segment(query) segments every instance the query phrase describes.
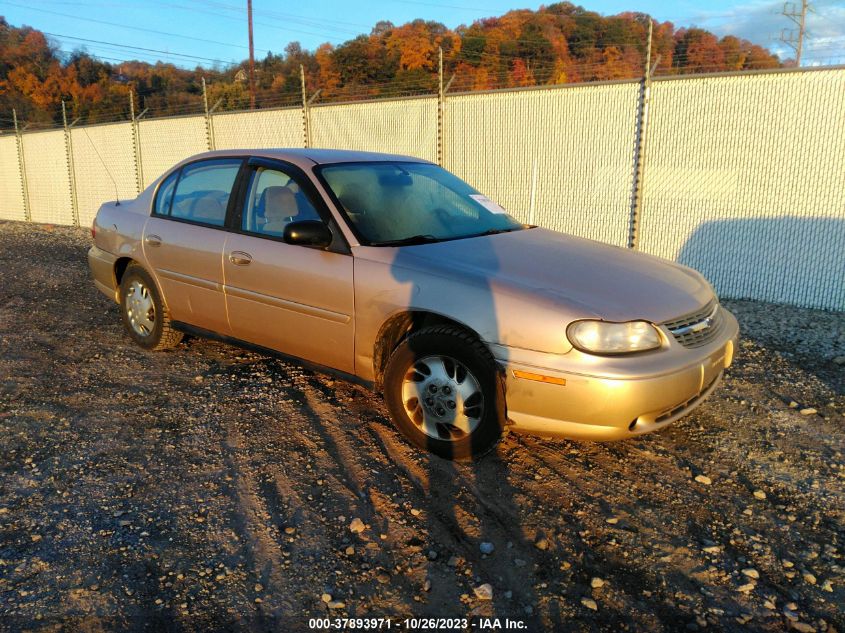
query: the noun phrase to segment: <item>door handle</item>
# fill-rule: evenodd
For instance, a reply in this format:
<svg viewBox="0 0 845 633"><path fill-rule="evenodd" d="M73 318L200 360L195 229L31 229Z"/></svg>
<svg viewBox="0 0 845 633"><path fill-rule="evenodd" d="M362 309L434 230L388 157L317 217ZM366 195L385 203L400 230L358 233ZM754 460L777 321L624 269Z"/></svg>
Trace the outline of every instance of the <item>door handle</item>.
<svg viewBox="0 0 845 633"><path fill-rule="evenodd" d="M156 247L160 246L162 242L160 237L151 233L150 235L146 236L144 241L148 246Z"/></svg>
<svg viewBox="0 0 845 633"><path fill-rule="evenodd" d="M252 260L252 256L248 253L241 251L232 251L229 256L229 261L236 265L243 266L249 265Z"/></svg>

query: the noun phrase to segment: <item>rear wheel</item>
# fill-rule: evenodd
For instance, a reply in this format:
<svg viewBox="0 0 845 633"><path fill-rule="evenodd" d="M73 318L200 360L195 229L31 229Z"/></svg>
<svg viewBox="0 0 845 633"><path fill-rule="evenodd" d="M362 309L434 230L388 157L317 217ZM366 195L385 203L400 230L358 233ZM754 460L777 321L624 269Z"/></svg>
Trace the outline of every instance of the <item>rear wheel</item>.
<svg viewBox="0 0 845 633"><path fill-rule="evenodd" d="M151 277L141 266L133 263L128 266L122 278L120 291L122 320L129 336L140 346L146 349L155 351L174 347L182 340L183 334L172 328L168 313Z"/></svg>
<svg viewBox="0 0 845 633"><path fill-rule="evenodd" d="M447 459L467 460L477 458L487 453L501 436L505 416L504 395L495 360L483 344L465 331L451 326L437 326L417 331L401 342L389 359L384 375L384 396L395 424L413 444Z"/></svg>

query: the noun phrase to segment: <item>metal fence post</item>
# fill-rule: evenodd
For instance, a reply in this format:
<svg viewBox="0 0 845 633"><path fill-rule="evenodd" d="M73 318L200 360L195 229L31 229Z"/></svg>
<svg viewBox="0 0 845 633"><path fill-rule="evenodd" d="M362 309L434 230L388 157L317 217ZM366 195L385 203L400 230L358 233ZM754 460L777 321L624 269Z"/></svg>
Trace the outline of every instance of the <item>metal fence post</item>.
<svg viewBox="0 0 845 633"><path fill-rule="evenodd" d="M69 182L71 201L73 225L79 227L80 221L78 208L77 187L75 169L73 154L72 135L67 120L66 105L64 100L62 100L62 110L63 124L65 139L66 154Z"/></svg>
<svg viewBox="0 0 845 633"><path fill-rule="evenodd" d="M207 90L205 78L202 76L203 103L204 105L207 145L210 152L216 149L216 144L214 134L212 112L209 108Z"/></svg>
<svg viewBox="0 0 845 633"><path fill-rule="evenodd" d="M457 74L453 72L448 81L444 84L445 74L444 76L442 47L439 52L438 77L439 84L438 91L437 139L437 158L439 166L443 166L445 161L446 143L445 127L446 109L446 96Z"/></svg>
<svg viewBox="0 0 845 633"><path fill-rule="evenodd" d="M24 213L25 221L32 221L27 179L23 144L21 131L18 124L17 114L15 109L13 109L13 117L16 140L19 172L21 180L22 194L24 205Z"/></svg>
<svg viewBox="0 0 845 633"><path fill-rule="evenodd" d="M444 158L444 132L443 128L444 108L444 101L445 95L444 91L443 70L443 54L442 47L438 47L438 95L437 118L437 161L438 165L443 166Z"/></svg>
<svg viewBox="0 0 845 633"><path fill-rule="evenodd" d="M309 101L307 97L304 67L301 63L300 66L301 89L302 105L303 133L303 143L305 148L309 148L311 143L310 132L309 107Z"/></svg>
<svg viewBox="0 0 845 633"><path fill-rule="evenodd" d="M636 132L634 150L634 171L629 219L628 248L638 249L640 220L642 204L642 193L646 139L649 117L649 103L651 83L651 59L653 22L650 18L649 25L645 67L643 78L641 82L637 116Z"/></svg>
<svg viewBox="0 0 845 633"><path fill-rule="evenodd" d="M138 195L143 189L143 175L138 119L135 115L134 96L134 92L130 90L129 96L130 102L130 111L132 138L136 180L136 188Z"/></svg>

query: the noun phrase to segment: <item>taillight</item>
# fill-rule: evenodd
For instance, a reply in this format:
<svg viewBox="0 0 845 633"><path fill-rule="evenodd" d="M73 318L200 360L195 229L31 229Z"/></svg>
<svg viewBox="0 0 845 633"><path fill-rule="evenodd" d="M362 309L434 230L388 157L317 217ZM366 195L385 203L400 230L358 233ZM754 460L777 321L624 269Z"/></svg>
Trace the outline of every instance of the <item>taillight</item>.
<svg viewBox="0 0 845 633"><path fill-rule="evenodd" d="M96 225L94 222L91 227L91 231L92 239L95 239L96 237Z"/></svg>

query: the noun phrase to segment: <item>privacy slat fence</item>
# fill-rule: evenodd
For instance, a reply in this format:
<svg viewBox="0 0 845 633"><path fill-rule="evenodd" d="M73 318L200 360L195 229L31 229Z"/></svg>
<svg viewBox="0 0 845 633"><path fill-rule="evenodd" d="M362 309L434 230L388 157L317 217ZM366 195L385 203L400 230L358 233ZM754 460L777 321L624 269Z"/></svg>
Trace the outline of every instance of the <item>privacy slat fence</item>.
<svg viewBox="0 0 845 633"><path fill-rule="evenodd" d="M479 93L325 105L156 119L0 136L0 219L88 225L101 201L131 197L181 158L212 148L291 147L335 147L401 153L437 161L510 210L520 220L625 247L635 226L637 248L696 267L712 280L720 294L845 311L845 68L658 79L651 83L646 108L642 108L643 84L637 81ZM632 223L636 186L640 198L636 222ZM639 160L641 179L635 179Z"/></svg>
<svg viewBox="0 0 845 633"><path fill-rule="evenodd" d="M25 171L31 218L33 222L52 223L73 223L68 159L65 135L61 129L28 134L24 136Z"/></svg>
<svg viewBox="0 0 845 633"><path fill-rule="evenodd" d="M18 145L16 136L8 135L0 137L0 218L15 220L26 220L26 215L23 194L23 188L20 169L18 162Z"/></svg>
<svg viewBox="0 0 845 633"><path fill-rule="evenodd" d="M333 105L327 105L311 108L309 114L312 145L316 147L339 148L396 153L415 156L432 161L437 161L437 108L438 102L436 98L416 98L407 100Z"/></svg>
<svg viewBox="0 0 845 633"><path fill-rule="evenodd" d="M542 90L457 96L448 100L445 111L445 166L511 211L520 220L618 245L625 245L631 195L638 84L575 87L563 90Z"/></svg>
<svg viewBox="0 0 845 633"><path fill-rule="evenodd" d="M845 70L765 75L748 78L733 76L656 82L652 88L652 108L644 165L641 249L682 262L702 271L723 294L779 302L845 309Z"/></svg>
<svg viewBox="0 0 845 633"><path fill-rule="evenodd" d="M126 122L106 125L71 128L70 132L72 144L76 193L80 224L84 226L90 225L99 206L104 200L123 199L132 199L137 193L137 188L134 155L131 151L133 139L131 125Z"/></svg>
<svg viewBox="0 0 845 633"><path fill-rule="evenodd" d="M208 150L208 143L206 137L206 119L202 116L162 119L143 120L138 123L138 134L144 187L148 186L166 170L185 157Z"/></svg>
<svg viewBox="0 0 845 633"><path fill-rule="evenodd" d="M216 149L262 148L281 147L301 147L304 143L302 112L299 108L280 110L266 110L247 113L234 113L216 114L211 119Z"/></svg>

